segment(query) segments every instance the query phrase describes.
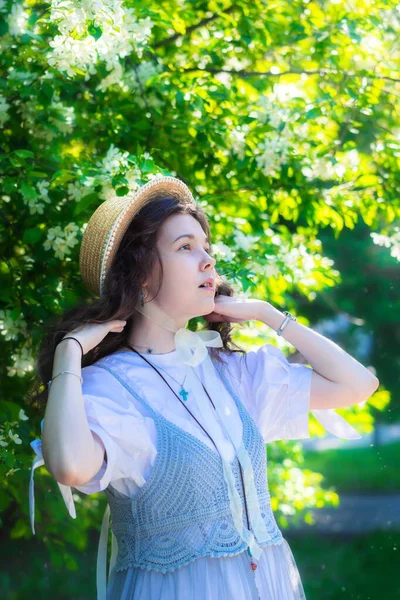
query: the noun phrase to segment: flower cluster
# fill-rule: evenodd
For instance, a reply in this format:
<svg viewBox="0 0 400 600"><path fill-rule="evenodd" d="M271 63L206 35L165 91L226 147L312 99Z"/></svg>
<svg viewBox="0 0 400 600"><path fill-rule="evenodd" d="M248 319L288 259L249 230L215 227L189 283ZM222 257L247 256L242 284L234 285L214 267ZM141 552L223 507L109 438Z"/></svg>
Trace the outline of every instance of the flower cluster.
<svg viewBox="0 0 400 600"><path fill-rule="evenodd" d="M17 339L21 332L21 328L26 328L27 324L22 316L16 317L13 315L11 310L0 310L0 332L4 337L6 341Z"/></svg>
<svg viewBox="0 0 400 600"><path fill-rule="evenodd" d="M63 230L59 225L48 230L47 238L44 244L45 250L54 250L55 255L57 258L64 259L66 255L70 254L70 249L76 245L79 241L77 235L79 231L79 227L73 223L69 223Z"/></svg>
<svg viewBox="0 0 400 600"><path fill-rule="evenodd" d="M36 187L30 186L22 185L20 191L22 195L24 204L29 207L29 211L31 215L38 214L44 214L44 208L46 202L48 204L52 202L48 194L49 183L45 180L42 180L36 183Z"/></svg>
<svg viewBox="0 0 400 600"><path fill-rule="evenodd" d="M391 235L386 235L375 233L371 233L371 237L376 245L382 246L390 249L390 255L400 261L400 227L395 227Z"/></svg>
<svg viewBox="0 0 400 600"><path fill-rule="evenodd" d="M119 59L130 55L134 49L141 58L143 49L147 43L150 36L153 24L150 18L137 19L133 8L127 8L122 0L54 0L51 5L49 20L57 25L60 33L49 43L53 50L48 53L48 63L72 77L82 73L87 81L96 71L96 65L98 61L104 61L108 71L112 71L119 63Z"/></svg>
<svg viewBox="0 0 400 600"><path fill-rule="evenodd" d="M7 18L9 34L13 36L20 36L27 32L28 26L29 14L20 3L13 3L10 13Z"/></svg>
<svg viewBox="0 0 400 600"><path fill-rule="evenodd" d="M256 161L257 165L266 176L272 176L277 177L282 166L282 165L286 163L289 152L291 137L289 130L285 128L280 134L275 132L259 143L257 147L260 152L260 154L256 156Z"/></svg>

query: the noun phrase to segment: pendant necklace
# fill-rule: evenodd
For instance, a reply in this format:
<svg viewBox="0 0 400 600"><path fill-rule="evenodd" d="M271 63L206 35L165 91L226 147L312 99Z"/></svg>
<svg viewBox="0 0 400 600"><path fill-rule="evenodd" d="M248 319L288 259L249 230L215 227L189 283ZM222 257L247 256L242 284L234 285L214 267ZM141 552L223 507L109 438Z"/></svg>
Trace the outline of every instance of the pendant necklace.
<svg viewBox="0 0 400 600"><path fill-rule="evenodd" d="M181 388L179 394L186 403L189 395L189 391L184 388L184 384L187 376L187 372L183 381L182 384L178 381L169 373L159 366L156 366L160 369L175 381ZM147 352L148 354L152 354L152 349L148 348ZM141 346L135 345L138 347L143 347ZM186 370L187 371L187 367Z"/></svg>

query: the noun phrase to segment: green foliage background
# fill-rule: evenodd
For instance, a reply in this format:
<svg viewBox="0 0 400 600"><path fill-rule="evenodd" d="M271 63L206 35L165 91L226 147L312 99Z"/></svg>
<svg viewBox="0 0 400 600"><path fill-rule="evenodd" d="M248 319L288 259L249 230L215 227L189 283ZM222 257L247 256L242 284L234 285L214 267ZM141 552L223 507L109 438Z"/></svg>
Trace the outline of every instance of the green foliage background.
<svg viewBox="0 0 400 600"><path fill-rule="evenodd" d="M133 1L105 0L91 13L92 2L0 2L0 197L1 271L0 303L2 401L1 405L0 476L4 484L0 494L3 534L15 540L31 538L28 514L29 469L34 455L28 443L38 435L40 418L27 404L26 394L45 323L87 294L80 277L78 265L79 243L89 216L110 195L126 195L158 173L175 175L186 182L211 219L215 257L220 271L239 291L299 314L299 321L311 325L337 307L347 314L362 313L362 325L379 337L367 362L385 373L384 384L365 407L357 405L340 412L363 433L371 430L374 416L384 409L397 382L400 301L398 289L400 245L399 222L399 11L395 2L362 0L253 2L205 1ZM100 527L102 500L76 495L78 518L70 523L56 485L44 468L36 470L37 536L44 540L53 565L77 569L77 554L86 548L88 531ZM301 444L280 442L268 447L269 475L273 506L282 527L292 513L309 520L308 508L338 503L338 494L321 486L322 475L303 468ZM239 330L236 339L248 350L267 342L286 344L259 322ZM362 281L363 295L357 265L367 264L369 269ZM324 433L311 421L312 434ZM378 362L384 344L387 358Z"/></svg>

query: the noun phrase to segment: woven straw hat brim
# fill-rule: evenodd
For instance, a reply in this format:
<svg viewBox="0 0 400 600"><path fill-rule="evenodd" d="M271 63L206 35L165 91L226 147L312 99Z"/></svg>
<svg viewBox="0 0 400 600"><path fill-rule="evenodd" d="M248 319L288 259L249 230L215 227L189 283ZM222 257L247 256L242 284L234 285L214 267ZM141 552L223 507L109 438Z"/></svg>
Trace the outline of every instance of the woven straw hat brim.
<svg viewBox="0 0 400 600"><path fill-rule="evenodd" d="M160 176L154 178L140 188L132 195L117 197L107 200L100 205L90 218L82 238L79 261L81 276L86 287L95 294L101 295L105 277L113 261L123 237L131 222L141 209L146 204L164 195L175 197L185 203L195 203L193 196L186 184L177 178L166 176Z"/></svg>

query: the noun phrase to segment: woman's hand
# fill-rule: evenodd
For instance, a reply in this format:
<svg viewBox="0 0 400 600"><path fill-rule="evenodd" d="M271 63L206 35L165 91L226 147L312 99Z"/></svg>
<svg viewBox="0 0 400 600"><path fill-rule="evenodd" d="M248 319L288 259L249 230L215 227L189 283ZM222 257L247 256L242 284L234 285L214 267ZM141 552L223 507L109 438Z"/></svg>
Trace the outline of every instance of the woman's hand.
<svg viewBox="0 0 400 600"><path fill-rule="evenodd" d="M208 322L243 322L258 319L260 307L264 302L257 299L234 297L223 295L216 295L214 300L215 304L214 309L211 313L203 316Z"/></svg>
<svg viewBox="0 0 400 600"><path fill-rule="evenodd" d="M91 350L101 342L108 333L118 333L122 332L126 324L126 320L111 320L106 322L98 324L94 323L88 324L74 329L64 336L61 341L68 336L74 337L81 343L84 355Z"/></svg>

